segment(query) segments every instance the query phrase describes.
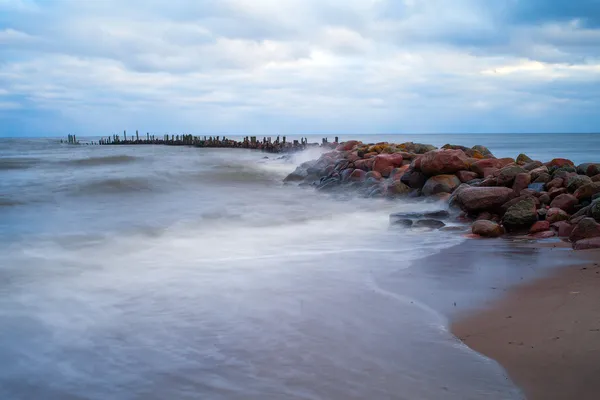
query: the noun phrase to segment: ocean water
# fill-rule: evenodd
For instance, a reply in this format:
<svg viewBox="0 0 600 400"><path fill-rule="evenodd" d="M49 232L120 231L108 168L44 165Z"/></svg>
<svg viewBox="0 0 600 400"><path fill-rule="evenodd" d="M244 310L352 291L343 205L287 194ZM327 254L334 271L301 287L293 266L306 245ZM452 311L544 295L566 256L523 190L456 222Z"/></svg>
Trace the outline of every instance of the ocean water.
<svg viewBox="0 0 600 400"><path fill-rule="evenodd" d="M53 139L0 139L0 399L514 399L522 396L499 365L465 347L447 331L448 320L458 305L478 306L490 286L522 279L521 266L540 260L529 251L506 251L481 268L465 268L473 254L455 253L465 238L449 232L389 229L388 217L391 212L436 210L440 206L432 203L333 197L281 182L301 162L318 157L318 148L286 158L238 149L205 149L159 146L70 146ZM365 137L369 142L382 140L487 145L498 156L515 156L522 151L536 158L568 157L577 162L593 161L600 136L514 135L480 137L436 135L402 137ZM445 252L452 255L455 262L431 262Z"/></svg>

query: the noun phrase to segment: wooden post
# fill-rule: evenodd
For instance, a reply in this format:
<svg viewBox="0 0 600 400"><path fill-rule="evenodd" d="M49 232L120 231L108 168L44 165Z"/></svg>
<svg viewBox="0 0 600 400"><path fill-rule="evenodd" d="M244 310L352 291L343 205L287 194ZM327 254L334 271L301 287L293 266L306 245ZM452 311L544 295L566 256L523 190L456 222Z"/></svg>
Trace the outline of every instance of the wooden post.
<svg viewBox="0 0 600 400"><path fill-rule="evenodd" d="M339 143L338 138L336 135L335 139L335 143Z"/></svg>
<svg viewBox="0 0 600 400"><path fill-rule="evenodd" d="M124 142L126 142L127 141L126 130L124 130Z"/></svg>
<svg viewBox="0 0 600 400"><path fill-rule="evenodd" d="M136 142L140 141L139 140L138 130L136 130Z"/></svg>

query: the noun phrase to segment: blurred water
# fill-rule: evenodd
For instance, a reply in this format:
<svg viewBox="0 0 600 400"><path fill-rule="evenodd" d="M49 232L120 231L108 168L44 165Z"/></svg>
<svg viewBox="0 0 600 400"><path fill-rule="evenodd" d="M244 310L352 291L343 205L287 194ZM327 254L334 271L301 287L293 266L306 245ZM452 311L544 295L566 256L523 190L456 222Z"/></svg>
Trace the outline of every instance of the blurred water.
<svg viewBox="0 0 600 400"><path fill-rule="evenodd" d="M351 198L343 201L306 189L281 184L283 177L303 161L319 155L304 152L289 160L250 151L154 146L67 146L50 139L0 140L0 399L439 399L520 398L520 394L497 364L467 349L447 332L448 305L454 297L475 302L483 296L467 296L470 290L499 276L457 268L458 276L422 263L425 258L462 242L462 236L447 233L388 229L388 216L390 212L437 209L436 204ZM530 253L497 263L496 274L532 260ZM591 155L580 148L570 154ZM524 150L534 157L539 147Z"/></svg>

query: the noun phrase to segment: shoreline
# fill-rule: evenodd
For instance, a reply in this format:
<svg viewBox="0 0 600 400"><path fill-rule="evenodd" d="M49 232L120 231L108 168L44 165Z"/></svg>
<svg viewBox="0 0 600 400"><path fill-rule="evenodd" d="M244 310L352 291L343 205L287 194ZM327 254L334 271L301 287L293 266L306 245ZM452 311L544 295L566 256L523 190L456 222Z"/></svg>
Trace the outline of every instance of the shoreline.
<svg viewBox="0 0 600 400"><path fill-rule="evenodd" d="M467 310L450 319L449 331L470 348L498 362L505 370L510 378L524 393L528 399L596 399L600 390L600 381L597 377L600 371L600 251L592 250L581 252L568 252L570 260L546 274L509 288L503 295L474 310Z"/></svg>

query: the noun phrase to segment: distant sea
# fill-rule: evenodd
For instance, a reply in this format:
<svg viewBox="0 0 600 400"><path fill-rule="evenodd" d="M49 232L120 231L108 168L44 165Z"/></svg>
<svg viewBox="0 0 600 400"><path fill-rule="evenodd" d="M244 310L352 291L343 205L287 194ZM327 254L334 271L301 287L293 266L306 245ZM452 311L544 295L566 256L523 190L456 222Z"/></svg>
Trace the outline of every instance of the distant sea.
<svg viewBox="0 0 600 400"><path fill-rule="evenodd" d="M463 243L464 237L447 232L389 229L388 216L391 212L435 210L435 203L333 197L281 182L300 163L319 156L317 149L286 157L238 149L204 149L162 146L86 146L85 141L99 139L80 137L81 146L61 144L58 139L0 139L0 399L395 399L510 399L522 396L497 364L464 347L446 329L454 298L466 299L471 286L489 286L524 256L516 253L496 268L465 271L450 280L423 264L426 258ZM599 161L600 135L509 134L503 135L369 135L340 136L340 140L359 138L366 141L411 141L435 144L486 145L497 157L515 157L522 151L534 159L569 158L576 162ZM320 142L321 134L308 139Z"/></svg>

